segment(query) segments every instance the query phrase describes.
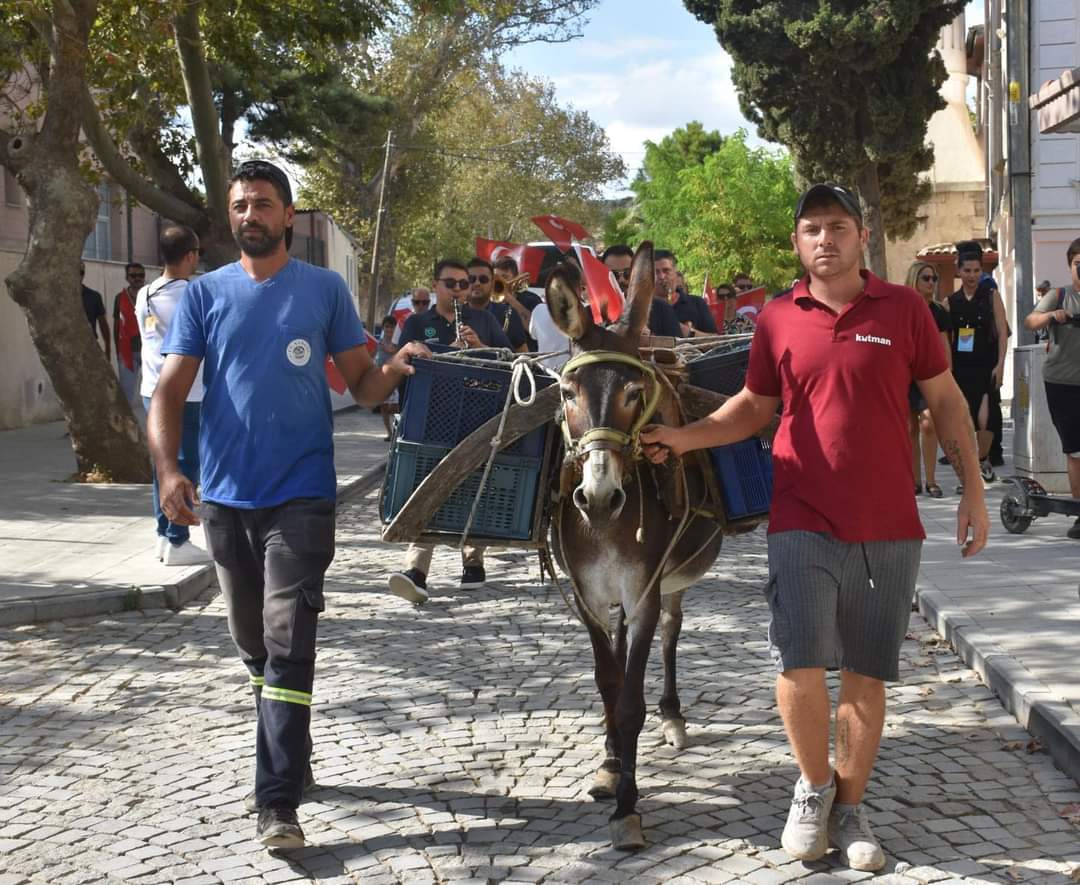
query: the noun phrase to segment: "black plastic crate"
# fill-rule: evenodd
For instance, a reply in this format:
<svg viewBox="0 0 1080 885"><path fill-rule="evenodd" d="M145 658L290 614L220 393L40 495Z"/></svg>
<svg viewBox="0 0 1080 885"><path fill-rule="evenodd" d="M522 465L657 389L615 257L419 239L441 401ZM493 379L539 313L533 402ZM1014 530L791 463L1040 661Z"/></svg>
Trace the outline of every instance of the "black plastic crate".
<svg viewBox="0 0 1080 885"><path fill-rule="evenodd" d="M416 372L409 377L404 396L398 435L402 440L429 445L452 447L489 420L499 415L504 408L512 376L510 363L491 361L489 366L443 360L416 359L411 362ZM538 458L543 456L547 427L541 426L501 451L506 454ZM555 382L555 378L537 370L534 374L538 390ZM519 384L519 393L524 397L529 391L527 379L522 378Z"/></svg>
<svg viewBox="0 0 1080 885"><path fill-rule="evenodd" d="M470 537L525 540L529 539L534 520L540 473L543 459L500 454L493 464L470 531ZM413 443L398 439L393 443L387 468L381 500L381 518L384 523L391 521L422 481L449 452L451 448ZM484 467L469 473L427 524L427 531L462 534L478 491Z"/></svg>
<svg viewBox="0 0 1080 885"><path fill-rule="evenodd" d="M737 394L744 385L749 361L750 343L736 345L710 351L688 362L689 384L727 395Z"/></svg>
<svg viewBox="0 0 1080 885"><path fill-rule="evenodd" d="M771 446L769 442L757 438L753 438L736 443L708 449L724 502L727 518L734 519L767 514L770 509L773 481Z"/></svg>

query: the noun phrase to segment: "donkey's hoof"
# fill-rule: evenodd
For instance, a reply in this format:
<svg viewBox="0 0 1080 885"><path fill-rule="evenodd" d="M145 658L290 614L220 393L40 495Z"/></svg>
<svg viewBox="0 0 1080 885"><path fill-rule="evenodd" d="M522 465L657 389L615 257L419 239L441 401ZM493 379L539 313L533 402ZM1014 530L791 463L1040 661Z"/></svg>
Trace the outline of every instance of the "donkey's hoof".
<svg viewBox="0 0 1080 885"><path fill-rule="evenodd" d="M601 769L596 772L593 783L588 792L591 797L596 800L602 800L611 799L615 797L620 775L619 771L612 771Z"/></svg>
<svg viewBox="0 0 1080 885"><path fill-rule="evenodd" d="M641 824L641 815L633 813L624 817L611 821L610 826L612 837L612 845L614 849L628 851L637 850L646 846Z"/></svg>
<svg viewBox="0 0 1080 885"><path fill-rule="evenodd" d="M681 719L668 719L663 721L662 726L662 732L666 743L679 750L685 749L688 745L688 739L686 729L685 720Z"/></svg>

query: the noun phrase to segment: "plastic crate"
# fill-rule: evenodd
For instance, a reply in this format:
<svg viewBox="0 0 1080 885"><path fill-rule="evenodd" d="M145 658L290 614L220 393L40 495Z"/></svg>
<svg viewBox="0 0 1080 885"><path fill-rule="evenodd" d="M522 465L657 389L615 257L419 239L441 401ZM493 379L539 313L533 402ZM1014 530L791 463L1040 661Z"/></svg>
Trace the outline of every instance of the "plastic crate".
<svg viewBox="0 0 1080 885"><path fill-rule="evenodd" d="M543 459L501 454L497 457L489 475L470 533L470 537L529 540L534 519L539 475ZM449 451L448 447L425 445L398 439L393 443L388 463L381 500L381 517L384 523L393 519L420 483ZM482 467L467 476L428 523L426 530L462 534L478 491L483 471Z"/></svg>
<svg viewBox="0 0 1080 885"><path fill-rule="evenodd" d="M503 410L511 380L511 364L492 361L490 367L444 361L417 359L412 362L416 372L409 377L404 394L398 437L406 441L428 445L452 447L489 420L499 415ZM502 450L503 454L540 458L543 454L547 426L541 426ZM535 375L538 390L554 383L555 379L538 371ZM521 378L520 393L525 396L529 391L527 379Z"/></svg>
<svg viewBox="0 0 1080 885"><path fill-rule="evenodd" d="M687 362L690 384L728 395L735 395L743 388L749 361L750 346L749 342L711 351Z"/></svg>
<svg viewBox="0 0 1080 885"><path fill-rule="evenodd" d="M771 446L767 441L753 438L741 442L709 449L709 453L720 488L728 518L733 519L767 514L770 508L773 480Z"/></svg>

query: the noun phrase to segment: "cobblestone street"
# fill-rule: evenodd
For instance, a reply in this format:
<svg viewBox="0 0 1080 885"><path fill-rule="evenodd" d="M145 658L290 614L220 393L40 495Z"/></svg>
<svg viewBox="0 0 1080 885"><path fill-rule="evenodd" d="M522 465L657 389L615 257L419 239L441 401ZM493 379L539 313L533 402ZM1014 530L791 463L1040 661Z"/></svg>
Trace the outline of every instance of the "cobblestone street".
<svg viewBox="0 0 1080 885"><path fill-rule="evenodd" d="M729 540L710 576L687 596L678 677L692 745L681 753L658 744L658 721L650 709L638 765L647 848L633 855L608 847L608 805L589 801L585 789L602 757L601 711L587 638L554 587L539 586L535 558L515 551L488 554L489 587L469 593L456 590L461 561L454 550L439 549L432 572L433 599L420 611L384 593L386 572L398 565L403 548L380 544L373 495L339 509L338 554L330 573L313 707L314 767L319 786L300 813L310 846L288 858L269 855L253 841L254 819L243 815L241 799L252 787L254 716L245 674L228 638L223 604L213 591L180 612L135 612L106 619L54 622L0 631L0 884L100 882L603 882L666 883L849 881L873 877L842 868L832 853L816 864L791 863L778 842L796 773L772 702L773 673L765 646L764 532ZM1080 791L916 614L901 662L903 682L889 690L890 715L868 803L890 861L881 882L1080 882ZM661 684L657 639L646 688L653 709Z"/></svg>

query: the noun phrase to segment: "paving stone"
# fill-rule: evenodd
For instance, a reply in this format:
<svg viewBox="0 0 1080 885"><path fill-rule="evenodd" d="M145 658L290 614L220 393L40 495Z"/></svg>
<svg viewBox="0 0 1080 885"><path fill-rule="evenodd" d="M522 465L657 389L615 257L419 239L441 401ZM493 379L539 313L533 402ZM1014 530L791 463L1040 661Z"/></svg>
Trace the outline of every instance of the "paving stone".
<svg viewBox="0 0 1080 885"><path fill-rule="evenodd" d="M842 868L834 851L814 864L793 863L777 842L797 772L774 708L772 667L764 640L767 611L760 591L767 577L762 533L726 539L721 559L687 597L679 658L679 688L692 742L682 754L657 742L660 726L653 712L663 677L658 652L651 656L645 681L649 710L637 762L646 849L633 855L610 849L607 818L614 806L589 800L584 792L603 756L601 713L587 638L553 587L538 586L533 558L489 550L489 587L463 594L454 586L461 559L450 547L437 549L431 574L432 599L420 610L384 593L384 575L399 566L403 549L379 542L372 499L340 507L337 556L327 576L312 719L318 790L299 812L311 845L287 859L271 856L252 841L254 823L238 806L252 779L254 720L246 678L227 633L223 603L212 589L182 612L150 611L95 621L74 619L0 632L0 777L6 800L0 811L0 883L124 881L204 883L405 882L760 883L860 881L871 877ZM1018 726L916 614L901 656L902 682L889 687L889 721L866 805L892 860L912 864L878 878L891 883L1001 880L1063 882L1079 862L1077 827L1058 815L1079 790L1042 755L1002 751ZM177 689L198 684L197 696Z"/></svg>

